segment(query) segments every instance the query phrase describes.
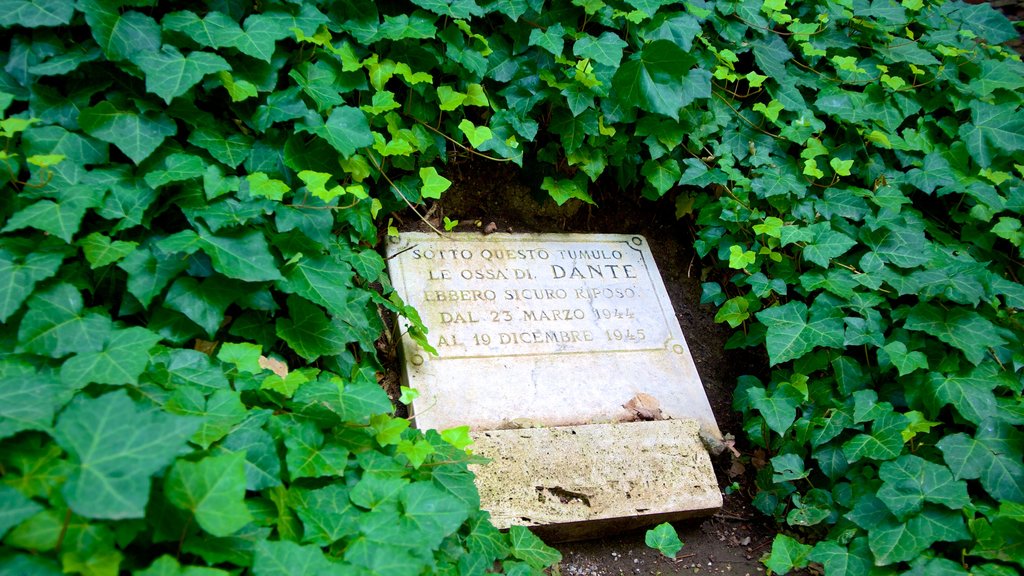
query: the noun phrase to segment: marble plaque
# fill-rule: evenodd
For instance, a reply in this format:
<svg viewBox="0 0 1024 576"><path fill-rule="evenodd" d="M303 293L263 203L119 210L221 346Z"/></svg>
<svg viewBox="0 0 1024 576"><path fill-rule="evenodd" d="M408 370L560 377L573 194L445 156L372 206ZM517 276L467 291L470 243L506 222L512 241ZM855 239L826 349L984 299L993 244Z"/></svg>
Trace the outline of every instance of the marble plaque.
<svg viewBox="0 0 1024 576"><path fill-rule="evenodd" d="M388 242L388 268L393 285L404 300L418 310L436 356L419 347L405 331L409 324L402 318L403 383L421 392L412 407L417 427L442 429L467 424L477 431L536 426L562 426L629 421L639 417L635 409L624 407L640 393L646 407L654 400L663 417L697 419L704 434L718 439L721 435L646 239L637 235L511 234L450 233L443 238L427 233L404 233Z"/></svg>

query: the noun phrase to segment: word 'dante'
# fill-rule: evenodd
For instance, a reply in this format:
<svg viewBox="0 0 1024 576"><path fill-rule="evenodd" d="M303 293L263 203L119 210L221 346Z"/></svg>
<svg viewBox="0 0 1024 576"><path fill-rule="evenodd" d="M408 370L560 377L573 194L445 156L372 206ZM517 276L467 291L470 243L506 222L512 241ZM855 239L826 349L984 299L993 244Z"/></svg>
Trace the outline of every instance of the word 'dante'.
<svg viewBox="0 0 1024 576"><path fill-rule="evenodd" d="M404 300L416 308L429 331L427 337L438 353L433 357L407 337L403 338L406 383L422 392L413 406L418 426L440 427L467 423L484 429L498 427L510 419L531 418L549 424L613 420L622 416L622 405L640 390L655 395L669 413L700 418L716 436L717 430L683 337L645 239L629 235L510 235L450 234L446 238L410 232L391 242L388 249L391 280Z"/></svg>

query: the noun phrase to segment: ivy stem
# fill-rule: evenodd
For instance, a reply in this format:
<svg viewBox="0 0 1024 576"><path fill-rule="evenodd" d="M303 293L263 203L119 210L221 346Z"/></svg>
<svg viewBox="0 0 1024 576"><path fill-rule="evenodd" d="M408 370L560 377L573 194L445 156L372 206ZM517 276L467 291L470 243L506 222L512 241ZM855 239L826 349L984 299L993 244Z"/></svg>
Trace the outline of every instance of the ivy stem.
<svg viewBox="0 0 1024 576"><path fill-rule="evenodd" d="M514 160L513 158L497 158L480 152L472 148L466 146L434 127L417 118L413 118L413 120L439 135L448 141L469 153L491 161L500 162L510 162Z"/></svg>
<svg viewBox="0 0 1024 576"><path fill-rule="evenodd" d="M64 520L57 541L55 545L55 552L59 554L61 550L63 542L65 538L70 524L72 513L70 507L66 511Z"/></svg>
<svg viewBox="0 0 1024 576"><path fill-rule="evenodd" d="M445 238L445 235L428 221L417 209L414 205L395 184L384 171L380 163L379 164L372 154L368 153L367 156L381 175L388 183L391 187L403 200L412 211L433 231L440 237Z"/></svg>

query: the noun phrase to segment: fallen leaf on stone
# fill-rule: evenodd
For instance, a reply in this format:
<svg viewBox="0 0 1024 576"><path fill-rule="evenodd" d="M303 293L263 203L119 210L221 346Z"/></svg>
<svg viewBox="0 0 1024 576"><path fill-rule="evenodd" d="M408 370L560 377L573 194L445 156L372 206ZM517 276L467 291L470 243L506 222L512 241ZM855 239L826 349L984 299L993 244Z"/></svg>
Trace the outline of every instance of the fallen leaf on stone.
<svg viewBox="0 0 1024 576"><path fill-rule="evenodd" d="M648 394L640 392L635 395L632 399L622 406L634 413L637 420L660 420L665 419L660 407L660 402L654 397Z"/></svg>
<svg viewBox="0 0 1024 576"><path fill-rule="evenodd" d="M260 356L258 363L261 368L270 370L283 379L287 377L289 372L287 365L281 361L263 356Z"/></svg>

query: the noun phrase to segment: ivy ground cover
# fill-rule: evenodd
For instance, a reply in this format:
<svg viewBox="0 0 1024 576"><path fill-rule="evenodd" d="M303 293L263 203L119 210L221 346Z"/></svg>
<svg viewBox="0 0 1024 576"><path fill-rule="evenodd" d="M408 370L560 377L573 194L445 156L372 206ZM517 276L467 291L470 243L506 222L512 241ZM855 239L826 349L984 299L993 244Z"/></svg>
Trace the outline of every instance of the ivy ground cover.
<svg viewBox="0 0 1024 576"><path fill-rule="evenodd" d="M590 202L594 185L674 201L677 215L695 223L697 251L713 266L703 297L737 333L730 345L764 349L772 365L770 379L742 378L735 395L747 439L772 455L758 479L757 507L788 527L765 560L774 573L819 564L829 574L1016 574L1024 567L1022 347L1024 64L1000 45L1019 33L989 6L915 0L761 1L547 0L284 1L6 0L0 3L0 178L0 536L4 571L96 574L201 572L407 574L535 573L559 558L523 529L499 534L486 522L465 469L465 431L418 433L394 417L376 381L382 310L417 316L390 289L376 247L390 213L444 194L449 157L469 153L523 165L556 202Z"/></svg>

